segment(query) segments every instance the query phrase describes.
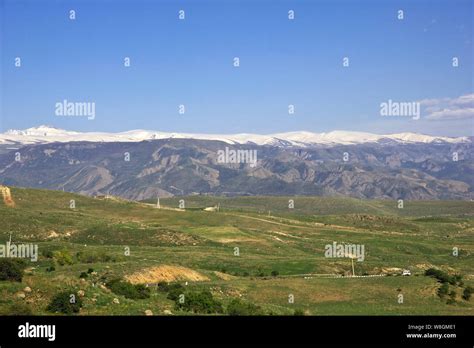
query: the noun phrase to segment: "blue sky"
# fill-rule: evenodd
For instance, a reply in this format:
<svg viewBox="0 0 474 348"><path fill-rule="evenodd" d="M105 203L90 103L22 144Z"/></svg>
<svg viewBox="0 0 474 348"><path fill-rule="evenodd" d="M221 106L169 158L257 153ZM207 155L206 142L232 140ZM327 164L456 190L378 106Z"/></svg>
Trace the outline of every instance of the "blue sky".
<svg viewBox="0 0 474 348"><path fill-rule="evenodd" d="M44 1L0 0L1 15L2 101L0 130L26 128L45 124L77 131L123 131L138 128L180 132L223 133L252 132L262 134L298 130L314 131L351 130L384 133L411 131L439 135L473 135L473 116L428 118L423 113L421 120L380 116L380 103L389 100L408 102L431 99L442 111L460 97L473 94L472 0L354 1L272 1L268 0L212 1L199 0L181 1L105 1ZM59 117L55 115L55 103L63 100L96 102L96 116L93 121L83 117ZM287 15L289 9L295 10L295 20L289 21ZM288 104L295 104L295 115L288 115ZM124 57L131 57L131 67L123 67ZM350 60L350 67L342 67L342 59L347 56ZM181 8L187 13L184 21L177 19ZM233 67L233 57L240 57L240 68ZM452 57L459 57L459 67L452 68ZM177 113L180 103L187 107L184 115ZM22 67L14 67L15 57L21 57ZM68 18L70 9L76 10L76 20ZM397 12L404 10L404 20L397 19Z"/></svg>

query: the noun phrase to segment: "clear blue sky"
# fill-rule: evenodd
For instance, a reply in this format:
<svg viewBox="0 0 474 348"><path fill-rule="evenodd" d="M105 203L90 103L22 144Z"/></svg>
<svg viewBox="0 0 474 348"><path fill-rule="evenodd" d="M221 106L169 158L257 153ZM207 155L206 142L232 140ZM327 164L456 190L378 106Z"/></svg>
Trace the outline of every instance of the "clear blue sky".
<svg viewBox="0 0 474 348"><path fill-rule="evenodd" d="M0 132L12 128L21 129L45 124L77 131L123 131L137 128L182 132L229 133L244 132L267 133L301 130L321 132L338 129L386 133L408 131L444 135L472 135L473 117L456 120L419 120L384 118L379 115L380 103L389 99L400 101L453 98L473 93L472 1L468 0L280 1L261 0L219 1L190 0L186 1L109 1L103 0L89 1L0 0L2 53L2 100ZM96 102L96 117L94 121L84 118L63 118L55 116L55 103L63 100ZM296 115L287 115L288 104L295 104ZM296 10L294 22L287 19L288 9ZM14 57L22 57L22 68L14 67ZM76 10L76 21L68 20L69 9ZM125 68L122 61L127 56L131 58L131 68ZM453 56L459 57L459 68L453 68L451 62ZM232 59L240 56L241 66L234 69ZM179 9L186 10L186 20L178 20ZM350 57L350 67L342 67L343 56ZM186 105L185 115L178 114L178 104ZM398 9L404 10L405 20L397 20Z"/></svg>

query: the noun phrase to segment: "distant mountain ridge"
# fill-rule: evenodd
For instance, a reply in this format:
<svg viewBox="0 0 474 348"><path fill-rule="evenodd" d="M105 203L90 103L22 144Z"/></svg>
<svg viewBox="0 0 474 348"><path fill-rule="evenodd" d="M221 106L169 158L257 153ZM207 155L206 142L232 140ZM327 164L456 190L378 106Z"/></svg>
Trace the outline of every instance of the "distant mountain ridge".
<svg viewBox="0 0 474 348"><path fill-rule="evenodd" d="M385 141L356 144L340 144L301 147L289 145L258 145L254 143L234 144L220 140L167 138L161 139L134 141L96 141L50 142L18 145L18 150L6 144L4 148L4 154L0 153L0 185L54 189L90 195L110 194L136 200L183 195L286 195L348 196L363 199L454 200L468 200L474 198L474 167L472 142L454 142L434 141L430 143ZM257 151L258 160L255 166L244 163L221 163L218 153L226 148L239 151Z"/></svg>
<svg viewBox="0 0 474 348"><path fill-rule="evenodd" d="M134 130L117 133L95 132L81 132L69 131L44 125L37 127L30 128L23 130L10 130L0 135L0 145L17 145L40 144L58 142L62 143L79 141L96 142L138 142L147 140L170 139L185 139L222 141L229 144L246 144L265 145L281 147L302 147L348 145L371 143L390 143L407 144L422 143L426 144L433 143L469 143L473 141L468 137L447 137L433 136L407 132L387 135L380 135L364 132L342 131L334 131L326 133L315 133L303 131L280 133L266 135L242 133L238 134L208 134L174 133L144 130Z"/></svg>

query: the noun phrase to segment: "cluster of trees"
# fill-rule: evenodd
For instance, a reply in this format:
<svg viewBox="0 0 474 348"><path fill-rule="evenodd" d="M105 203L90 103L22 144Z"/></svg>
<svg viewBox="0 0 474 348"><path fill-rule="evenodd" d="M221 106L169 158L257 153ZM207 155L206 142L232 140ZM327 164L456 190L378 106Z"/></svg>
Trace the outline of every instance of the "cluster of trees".
<svg viewBox="0 0 474 348"><path fill-rule="evenodd" d="M104 252L90 251L80 251L73 255L67 250L63 249L55 250L47 249L42 252L43 257L53 260L56 263L61 266L74 264L75 262L82 263L112 262L116 262L117 258Z"/></svg>
<svg viewBox="0 0 474 348"><path fill-rule="evenodd" d="M443 300L446 296L450 296L449 297L446 302L448 304L452 304L456 303L456 286L463 287L464 283L462 279L462 275L457 274L451 275L443 271L438 269L431 268L425 271L425 275L432 277L438 280L441 284L437 292L438 296ZM468 286L464 288L462 296L463 300L469 301L473 292L474 292L474 288ZM453 287L450 292L450 285Z"/></svg>
<svg viewBox="0 0 474 348"><path fill-rule="evenodd" d="M268 276L266 272L260 268L259 268L254 275L256 277L266 277ZM242 272L242 273L235 271L236 272L229 273L235 276L242 276L246 277L250 276L250 273L247 271ZM269 273L272 277L276 277L279 276L279 272L277 270L273 270ZM221 273L228 273L227 269L223 268L222 270L221 268Z"/></svg>

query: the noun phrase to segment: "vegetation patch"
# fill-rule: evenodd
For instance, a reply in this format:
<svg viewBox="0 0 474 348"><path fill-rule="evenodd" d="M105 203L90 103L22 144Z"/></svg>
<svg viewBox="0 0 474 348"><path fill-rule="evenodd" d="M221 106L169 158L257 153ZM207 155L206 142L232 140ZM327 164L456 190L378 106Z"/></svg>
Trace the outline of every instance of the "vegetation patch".
<svg viewBox="0 0 474 348"><path fill-rule="evenodd" d="M118 295L121 295L129 299L145 299L150 297L150 289L145 286L146 285L140 284L132 284L121 279L114 279L109 281L106 285L111 291Z"/></svg>
<svg viewBox="0 0 474 348"><path fill-rule="evenodd" d="M51 301L47 307L47 311L54 313L60 313L70 315L75 314L79 312L82 306L82 300L80 297L76 296L74 291L62 291L54 296Z"/></svg>
<svg viewBox="0 0 474 348"><path fill-rule="evenodd" d="M20 282L22 281L25 265L24 261L20 259L13 259L5 258L0 260L0 281L3 280Z"/></svg>

